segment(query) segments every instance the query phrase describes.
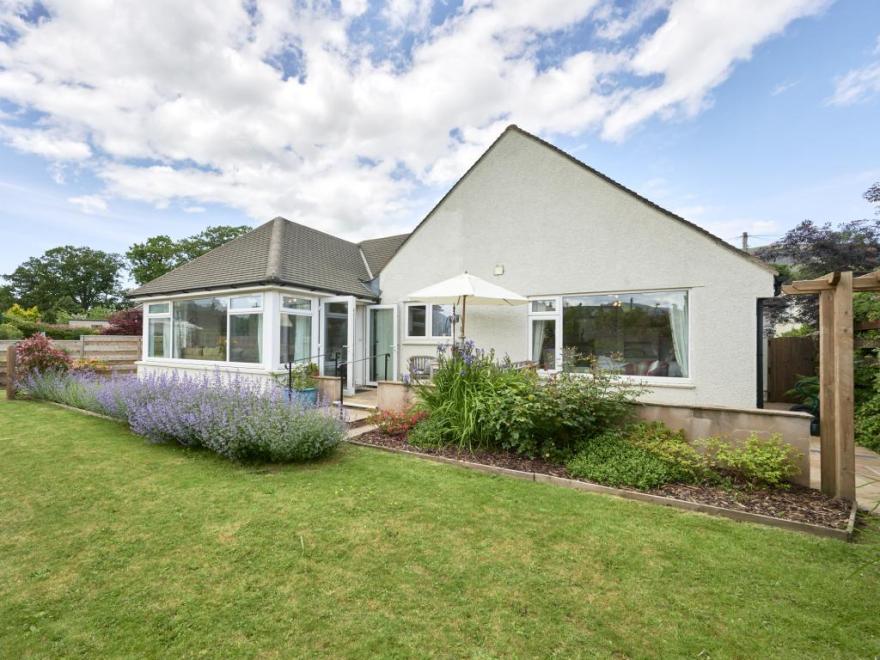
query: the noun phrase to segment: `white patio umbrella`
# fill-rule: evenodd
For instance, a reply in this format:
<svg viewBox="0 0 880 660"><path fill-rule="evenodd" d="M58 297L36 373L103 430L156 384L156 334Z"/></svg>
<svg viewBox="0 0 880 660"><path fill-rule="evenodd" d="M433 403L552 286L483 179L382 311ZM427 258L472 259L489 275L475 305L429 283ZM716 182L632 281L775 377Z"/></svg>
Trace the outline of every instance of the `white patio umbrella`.
<svg viewBox="0 0 880 660"><path fill-rule="evenodd" d="M508 305L512 306L528 304L528 299L516 293L465 272L462 274L429 286L409 294L408 299L416 301L443 304L461 305L461 338L465 336L465 327L466 307L468 303L484 305Z"/></svg>

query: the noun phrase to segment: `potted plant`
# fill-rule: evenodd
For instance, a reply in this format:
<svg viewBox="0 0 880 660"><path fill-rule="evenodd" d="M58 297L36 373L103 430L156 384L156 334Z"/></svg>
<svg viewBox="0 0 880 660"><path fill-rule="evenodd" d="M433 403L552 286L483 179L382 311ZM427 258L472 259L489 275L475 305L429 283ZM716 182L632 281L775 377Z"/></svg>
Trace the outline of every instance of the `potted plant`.
<svg viewBox="0 0 880 660"><path fill-rule="evenodd" d="M318 368L316 364L312 363L293 365L288 373L284 373L285 385L289 387L291 400L295 400L304 405L314 406L317 405L317 391L315 378L318 374Z"/></svg>

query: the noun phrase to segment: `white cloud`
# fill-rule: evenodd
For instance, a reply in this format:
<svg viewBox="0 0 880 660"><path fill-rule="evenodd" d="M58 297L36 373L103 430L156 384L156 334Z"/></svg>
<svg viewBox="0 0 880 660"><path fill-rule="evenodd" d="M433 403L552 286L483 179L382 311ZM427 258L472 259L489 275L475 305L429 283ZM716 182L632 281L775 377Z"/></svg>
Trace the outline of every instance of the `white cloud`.
<svg viewBox="0 0 880 660"><path fill-rule="evenodd" d="M78 207L81 212L88 214L92 214L105 212L109 209L106 200L99 195L82 195L68 198L68 202Z"/></svg>
<svg viewBox="0 0 880 660"><path fill-rule="evenodd" d="M797 18L820 11L827 0L712 2L692 0L641 0L625 13L594 0L510 0L504 3L467 0L438 26L429 22L436 7L426 0L388 0L364 35L358 17L369 11L366 1L291 3L286 0L193 0L183 5L173 0L107 3L100 0L43 0L50 16L32 24L20 17L31 1L0 2L0 28L17 37L0 45L0 97L40 118L26 129L0 117L1 138L16 148L46 157L61 178L67 161L87 168L107 186L102 194L165 207L172 203L191 208L216 203L239 209L256 219L282 215L349 236L374 234L414 224L429 186L445 186L456 179L507 124L515 122L532 131L575 135L594 130L616 140L650 117L692 116L706 106L709 92L727 78L737 61L750 57L754 48ZM586 21L595 21L604 43L582 42L580 51L561 53L554 40ZM618 41L668 10L664 23L633 46Z"/></svg>
<svg viewBox="0 0 880 660"><path fill-rule="evenodd" d="M0 135L14 148L20 151L39 155L55 161L83 160L88 158L92 155L92 151L88 144L84 141L67 137L60 131L54 130L31 129L7 127L0 127Z"/></svg>
<svg viewBox="0 0 880 660"><path fill-rule="evenodd" d="M201 206L188 206L183 208L184 213L193 214L204 213L206 210L206 208Z"/></svg>
<svg viewBox="0 0 880 660"><path fill-rule="evenodd" d="M834 92L826 101L827 105L846 106L867 100L880 92L880 58L860 68L854 69L836 79Z"/></svg>
<svg viewBox="0 0 880 660"><path fill-rule="evenodd" d="M790 81L786 80L776 84L771 91L771 96L777 96L782 94L786 92L794 87L799 84L800 80Z"/></svg>
<svg viewBox="0 0 880 660"><path fill-rule="evenodd" d="M740 0L736 2L708 2L704 0L678 0L670 9L667 21L652 34L642 39L630 63L630 70L638 76L662 76L662 84L632 90L619 108L615 109L604 123L603 135L611 139L622 139L632 128L654 115L673 116L678 113L691 118L706 106L708 93L729 77L736 62L749 59L757 45L782 31L794 19L819 12L829 4L829 0L778 0L769 3L764 0Z"/></svg>
<svg viewBox="0 0 880 660"><path fill-rule="evenodd" d="M672 6L673 0L638 0L630 11L625 11L612 1L603 6L598 17L600 19L596 32L600 38L608 40L616 40L639 29L647 20Z"/></svg>

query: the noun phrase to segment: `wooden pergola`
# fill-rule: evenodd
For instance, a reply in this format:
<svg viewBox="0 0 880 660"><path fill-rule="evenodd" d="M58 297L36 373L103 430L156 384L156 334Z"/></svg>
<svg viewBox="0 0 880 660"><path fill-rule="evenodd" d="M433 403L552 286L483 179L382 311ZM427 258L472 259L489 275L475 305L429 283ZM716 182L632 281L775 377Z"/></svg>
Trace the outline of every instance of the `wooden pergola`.
<svg viewBox="0 0 880 660"><path fill-rule="evenodd" d="M834 497L855 501L854 406L854 389L853 358L854 345L853 326L853 292L880 291L880 271L857 277L850 271L830 273L822 277L811 280L796 281L782 287L784 293L790 295L819 295L819 320L820 342L819 356L821 461L821 488L823 492Z"/></svg>

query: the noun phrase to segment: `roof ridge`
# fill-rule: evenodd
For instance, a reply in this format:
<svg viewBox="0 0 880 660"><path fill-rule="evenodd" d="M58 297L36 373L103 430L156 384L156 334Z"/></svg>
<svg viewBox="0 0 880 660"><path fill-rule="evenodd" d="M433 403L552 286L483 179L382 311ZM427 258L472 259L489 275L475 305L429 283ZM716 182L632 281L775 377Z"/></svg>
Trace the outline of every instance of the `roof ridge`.
<svg viewBox="0 0 880 660"><path fill-rule="evenodd" d="M290 222L283 218L278 216L271 221L273 224L270 239L266 268L266 278L269 280L280 280L280 273L285 230L285 222Z"/></svg>
<svg viewBox="0 0 880 660"><path fill-rule="evenodd" d="M402 237L407 236L412 232L402 232L398 234L376 237L377 238L364 239L357 243L359 247L368 242L374 241L378 241Z"/></svg>

